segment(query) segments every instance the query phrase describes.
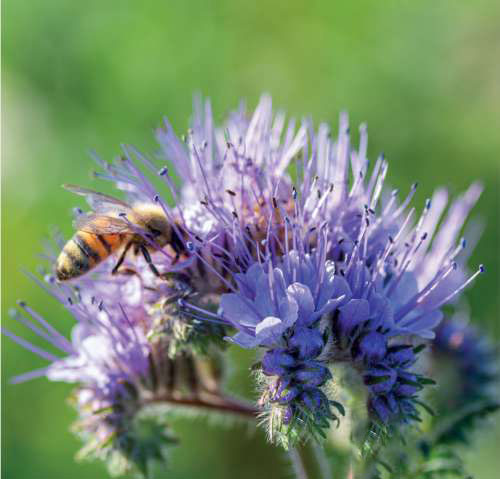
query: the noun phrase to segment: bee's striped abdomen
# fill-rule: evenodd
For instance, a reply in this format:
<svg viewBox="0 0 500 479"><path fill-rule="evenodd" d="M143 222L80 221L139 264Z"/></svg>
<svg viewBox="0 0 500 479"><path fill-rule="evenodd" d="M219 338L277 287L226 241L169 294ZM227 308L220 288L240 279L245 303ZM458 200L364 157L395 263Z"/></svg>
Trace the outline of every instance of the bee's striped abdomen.
<svg viewBox="0 0 500 479"><path fill-rule="evenodd" d="M62 281L71 279L83 275L89 271L115 251L122 245L126 235L118 234L104 234L98 235L83 231L78 231L65 245L58 258L56 264L56 273L58 280Z"/></svg>
<svg viewBox="0 0 500 479"><path fill-rule="evenodd" d="M79 233L75 234L72 240L76 245L84 257L90 268L99 262L104 258L101 251L94 249L95 240L98 236L92 236L89 238L84 237L91 235ZM91 239L91 241L88 240Z"/></svg>

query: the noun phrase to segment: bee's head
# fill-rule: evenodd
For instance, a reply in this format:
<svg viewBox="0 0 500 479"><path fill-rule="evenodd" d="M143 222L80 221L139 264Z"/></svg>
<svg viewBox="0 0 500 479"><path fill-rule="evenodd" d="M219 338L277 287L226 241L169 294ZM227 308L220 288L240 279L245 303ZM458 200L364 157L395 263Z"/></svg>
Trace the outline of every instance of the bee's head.
<svg viewBox="0 0 500 479"><path fill-rule="evenodd" d="M158 246L162 247L171 241L172 232L172 228L165 215L151 216L145 223L145 229L148 235L150 235L151 240L155 242Z"/></svg>
<svg viewBox="0 0 500 479"><path fill-rule="evenodd" d="M172 228L163 210L160 206L149 204L140 204L134 206L134 211L135 217L131 220L134 222L145 231L150 240L155 242L158 246L162 247L171 241L172 232Z"/></svg>

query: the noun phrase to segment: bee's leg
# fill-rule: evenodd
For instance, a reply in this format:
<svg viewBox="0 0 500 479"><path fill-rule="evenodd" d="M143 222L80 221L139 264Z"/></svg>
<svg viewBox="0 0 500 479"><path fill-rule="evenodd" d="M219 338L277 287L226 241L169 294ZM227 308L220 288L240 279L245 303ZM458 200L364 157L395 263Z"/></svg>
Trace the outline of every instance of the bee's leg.
<svg viewBox="0 0 500 479"><path fill-rule="evenodd" d="M159 272L153 262L150 255L148 250L147 249L144 245L140 245L140 250L146 261L147 262L150 269L156 277L162 278L164 276L159 273Z"/></svg>
<svg viewBox="0 0 500 479"><path fill-rule="evenodd" d="M140 273L133 269L131 268L125 267L120 269L115 273L117 274L131 277L132 276L137 276L139 280L141 283L143 289L151 291L157 291L156 288L144 285L144 283Z"/></svg>
<svg viewBox="0 0 500 479"><path fill-rule="evenodd" d="M117 274L119 268L123 262L125 258L128 251L132 245L134 243L130 242L125 246L125 247L121 255L113 269L111 273L113 275Z"/></svg>
<svg viewBox="0 0 500 479"><path fill-rule="evenodd" d="M117 271L117 274L130 276L135 275L136 275L140 277L140 274L135 270L131 268L125 267Z"/></svg>
<svg viewBox="0 0 500 479"><path fill-rule="evenodd" d="M180 253L178 252L176 252L176 254L171 264L172 264L172 266L174 265L179 261L180 257Z"/></svg>
<svg viewBox="0 0 500 479"><path fill-rule="evenodd" d="M175 242L173 242L171 246L175 253L175 256L171 264L174 265L179 261L181 255L181 251L177 243Z"/></svg>

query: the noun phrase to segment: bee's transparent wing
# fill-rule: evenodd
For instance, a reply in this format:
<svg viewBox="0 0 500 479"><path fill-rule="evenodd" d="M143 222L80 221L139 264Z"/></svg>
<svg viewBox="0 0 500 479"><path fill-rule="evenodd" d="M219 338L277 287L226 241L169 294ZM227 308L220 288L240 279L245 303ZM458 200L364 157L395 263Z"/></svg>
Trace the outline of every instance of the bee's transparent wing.
<svg viewBox="0 0 500 479"><path fill-rule="evenodd" d="M77 186L76 185L64 184L63 188L76 194L83 196L85 196L87 201L93 210L98 213L107 213L111 212L118 213L128 213L131 209L130 205L121 200L105 194L89 189Z"/></svg>
<svg viewBox="0 0 500 479"><path fill-rule="evenodd" d="M93 234L114 234L133 233L129 225L126 221L119 218L104 215L94 214L82 214L75 218L73 225L77 231L82 231Z"/></svg>

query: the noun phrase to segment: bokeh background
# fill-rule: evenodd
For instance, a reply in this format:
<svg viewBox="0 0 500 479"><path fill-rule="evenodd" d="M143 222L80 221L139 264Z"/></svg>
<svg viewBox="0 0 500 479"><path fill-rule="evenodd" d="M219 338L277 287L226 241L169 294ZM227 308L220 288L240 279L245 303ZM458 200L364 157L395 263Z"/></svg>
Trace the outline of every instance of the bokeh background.
<svg viewBox="0 0 500 479"><path fill-rule="evenodd" d="M269 91L277 105L300 117L310 113L317 122L325 120L337 125L339 110L349 110L354 133L360 121L368 121L370 156L384 151L390 161L389 181L396 187L407 188L415 180L421 181L416 202L420 205L436 185L446 185L456 194L478 177L487 188L474 214L485 219L488 226L471 262L487 264L488 273L467 293L476 323L498 339L500 335L499 317L500 63L500 3L495 1L325 1L311 0L307 2L120 0L73 2L65 0L3 0L2 281L2 322L19 332L6 313L19 297L34 305L60 329L67 332L73 324L63 310L26 277L21 270L36 270L42 240L57 225L67 236L71 233L70 212L75 200L60 188L63 181L92 186L90 150L94 149L107 160L118 153L120 142L131 143L148 153L156 151L152 130L166 114L179 133L187 129L194 91L211 97L218 120L243 97L253 108L261 92ZM67 429L75 414L65 400L71 388L41 379L17 386L8 385L8 377L41 366L43 362L18 346L2 338L2 477L6 479L95 479L108 477L102 463L75 464L72 457L80 445ZM244 427L228 428L196 420L175 423L184 446L174 451L169 478L225 477L286 477L288 472L282 452L265 445L263 434L248 433ZM498 477L500 426L492 424L464 454L476 479ZM231 385L239 392L251 390L243 374L234 373Z"/></svg>

